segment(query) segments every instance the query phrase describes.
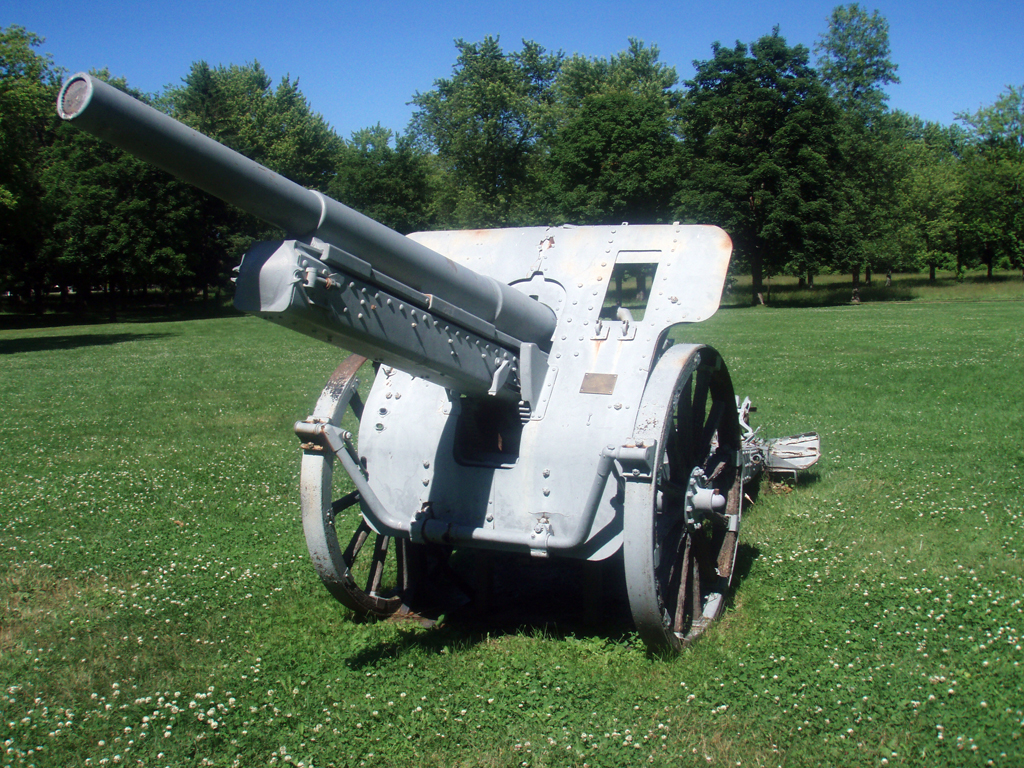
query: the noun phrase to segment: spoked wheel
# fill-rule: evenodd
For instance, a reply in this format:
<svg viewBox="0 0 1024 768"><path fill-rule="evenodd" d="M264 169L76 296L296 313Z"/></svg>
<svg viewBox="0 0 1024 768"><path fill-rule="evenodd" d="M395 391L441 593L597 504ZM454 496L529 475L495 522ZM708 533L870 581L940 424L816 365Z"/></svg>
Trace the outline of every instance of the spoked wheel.
<svg viewBox="0 0 1024 768"><path fill-rule="evenodd" d="M722 357L710 347L675 345L659 361L643 394L634 440L647 445L656 444L656 456L651 479L626 481L623 549L630 606L635 625L646 645L653 651L676 650L698 638L722 610L732 574L738 542L742 495L741 440L732 384Z"/></svg>
<svg viewBox="0 0 1024 768"><path fill-rule="evenodd" d="M304 444L301 472L301 502L304 531L310 555L322 581L334 597L361 616L385 618L409 611L407 605L415 580L412 576L421 547L406 540L379 534L372 530L361 514L358 493L354 491L335 499L333 488L334 457L320 445ZM362 410L356 374L367 358L351 354L335 371L318 401L312 417L339 426L350 410L356 419L348 428L355 432Z"/></svg>

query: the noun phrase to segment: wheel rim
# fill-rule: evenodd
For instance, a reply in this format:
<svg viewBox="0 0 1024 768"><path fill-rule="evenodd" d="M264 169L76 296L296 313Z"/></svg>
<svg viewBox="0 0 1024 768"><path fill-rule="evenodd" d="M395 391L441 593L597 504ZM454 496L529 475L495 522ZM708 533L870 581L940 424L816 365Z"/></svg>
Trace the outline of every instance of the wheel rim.
<svg viewBox="0 0 1024 768"><path fill-rule="evenodd" d="M635 440L658 440L654 476L646 482L627 481L625 491L624 556L631 611L640 636L651 650L675 650L697 639L721 613L734 566L741 510L742 478L735 461L740 447L740 435L731 380L720 355L710 347L672 347L658 364L645 391L637 424L651 425L648 432L635 435ZM694 491L710 488L725 498L725 509L718 513L693 507Z"/></svg>
<svg viewBox="0 0 1024 768"><path fill-rule="evenodd" d="M310 556L323 583L335 598L361 616L389 617L406 609L404 597L410 592L410 542L374 532L360 512L358 492L353 491L335 499L333 487L334 458L319 446L304 446L300 479L303 526ZM312 417L339 426L350 411L357 421L362 414L362 403L357 391L358 383L356 374L367 358L351 355L337 368L320 396Z"/></svg>

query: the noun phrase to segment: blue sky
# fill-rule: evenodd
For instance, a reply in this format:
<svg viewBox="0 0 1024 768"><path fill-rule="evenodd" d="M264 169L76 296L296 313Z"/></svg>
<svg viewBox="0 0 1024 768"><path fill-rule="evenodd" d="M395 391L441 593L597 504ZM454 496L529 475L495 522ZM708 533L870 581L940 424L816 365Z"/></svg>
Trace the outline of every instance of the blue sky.
<svg viewBox="0 0 1024 768"><path fill-rule="evenodd" d="M415 92L429 90L436 78L448 76L455 59L454 39L477 41L489 34L498 35L505 50L519 49L521 39L532 39L549 49L603 58L626 48L629 36L660 47L662 61L675 67L682 80L693 75L692 60L709 58L711 43L750 42L778 25L787 42L812 47L826 25L835 0L719 0L712 2L635 0L576 2L560 0L421 2L406 0L307 3L296 0L251 0L247 4L226 1L98 0L84 4L53 0L7 0L0 5L0 26L20 25L46 38L42 50L53 55L54 63L70 72L105 67L142 91L155 92L180 83L194 61L205 60L212 65L258 61L276 81L289 73L312 105L342 136L377 123L403 131L413 110L408 104ZM889 20L892 55L902 82L889 88L891 106L946 125L954 121L954 113L991 104L1008 85L1024 85L1024 0L943 0L912 2L861 2L868 11L876 9Z"/></svg>

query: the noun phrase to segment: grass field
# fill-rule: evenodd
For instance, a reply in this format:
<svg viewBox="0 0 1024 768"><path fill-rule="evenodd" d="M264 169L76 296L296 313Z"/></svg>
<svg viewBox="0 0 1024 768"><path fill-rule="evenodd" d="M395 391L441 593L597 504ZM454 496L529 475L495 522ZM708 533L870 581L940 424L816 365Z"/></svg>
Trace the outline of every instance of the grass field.
<svg viewBox="0 0 1024 768"><path fill-rule="evenodd" d="M1022 511L1024 302L912 301L803 309L725 308L707 323L681 329L679 339L712 343L724 353L739 392L753 396L766 435L820 430L825 457L795 488L766 486L745 518L738 578L724 619L696 646L671 659L652 659L619 622L569 632L558 625L517 629L448 623L431 630L405 624L357 622L323 590L305 552L297 500L298 446L290 425L307 414L340 356L335 350L252 318L0 331L0 735L4 766L132 765L475 766L1018 766L1024 764L1024 515Z"/></svg>
<svg viewBox="0 0 1024 768"><path fill-rule="evenodd" d="M890 286L886 286L885 275L875 274L870 285L862 281L858 288L860 302L923 301L962 302L1024 300L1024 281L1020 271L995 270L992 278L988 278L985 269L967 270L960 281L951 272L939 272L935 281L931 281L926 273L893 274ZM813 290L801 285L796 277L780 276L764 280L766 303L776 307L822 307L850 304L852 296L852 284L850 275L821 275L816 278ZM723 305L744 306L751 303L751 277L739 276L726 296Z"/></svg>

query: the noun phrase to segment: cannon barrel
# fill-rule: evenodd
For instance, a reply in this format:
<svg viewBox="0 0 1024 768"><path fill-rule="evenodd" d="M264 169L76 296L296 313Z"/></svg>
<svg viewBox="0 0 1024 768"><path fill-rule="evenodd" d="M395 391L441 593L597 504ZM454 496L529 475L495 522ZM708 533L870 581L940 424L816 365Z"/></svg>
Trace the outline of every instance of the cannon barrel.
<svg viewBox="0 0 1024 768"><path fill-rule="evenodd" d="M546 347L554 331L556 319L550 308L507 285L462 266L374 220L318 192L306 189L87 73L77 73L66 81L57 99L58 112L63 119L153 165L301 239L314 237L361 258L380 272L420 292L440 298L485 321L514 338Z"/></svg>

